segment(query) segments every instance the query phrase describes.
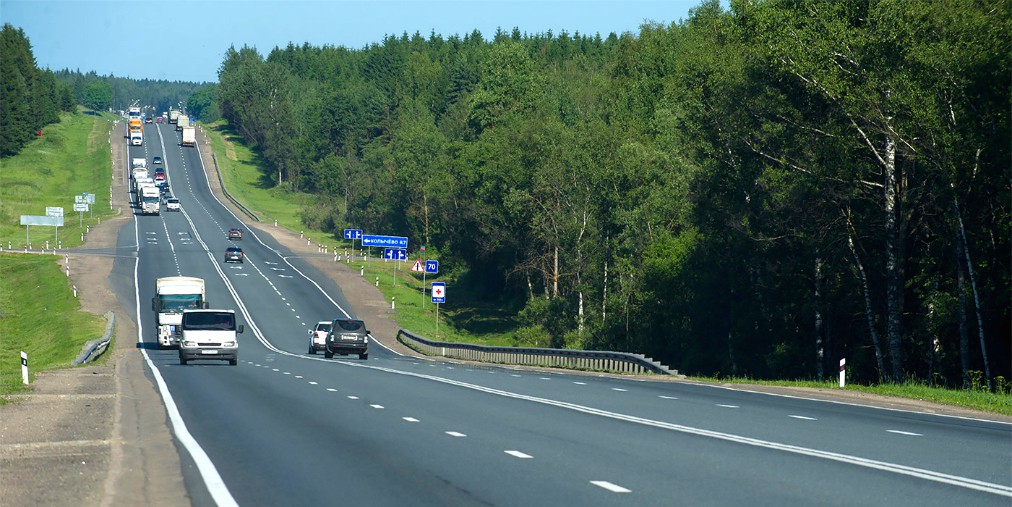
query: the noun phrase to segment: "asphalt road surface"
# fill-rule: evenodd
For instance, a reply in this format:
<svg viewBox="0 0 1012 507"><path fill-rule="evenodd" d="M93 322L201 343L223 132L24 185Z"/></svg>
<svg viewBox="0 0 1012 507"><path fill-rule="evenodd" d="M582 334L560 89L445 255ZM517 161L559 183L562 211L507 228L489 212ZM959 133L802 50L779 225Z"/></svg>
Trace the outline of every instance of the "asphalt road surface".
<svg viewBox="0 0 1012 507"><path fill-rule="evenodd" d="M164 397L182 462L187 490L196 505L488 505L511 506L554 505L773 505L1008 506L1012 501L1012 426L1006 423L874 408L701 385L457 364L402 356L372 342L369 359L307 355L307 329L318 320L348 315L354 294L344 294L320 272L268 237L259 236L213 197L196 148L181 147L173 125L145 125L145 146L130 148L130 157L163 156L173 194L182 201L183 212L138 217L119 233L119 247L136 250L137 258L118 258L113 276L134 281L136 287L120 287L120 299L133 299L139 322L138 346L148 359L149 375ZM155 278L178 275L204 277L211 308L235 309L244 328L237 367L222 361L197 361L181 367L175 350L158 350L151 301ZM224 250L235 243L247 254L244 264L223 264ZM244 240L230 242L225 235L232 226L247 230Z"/></svg>

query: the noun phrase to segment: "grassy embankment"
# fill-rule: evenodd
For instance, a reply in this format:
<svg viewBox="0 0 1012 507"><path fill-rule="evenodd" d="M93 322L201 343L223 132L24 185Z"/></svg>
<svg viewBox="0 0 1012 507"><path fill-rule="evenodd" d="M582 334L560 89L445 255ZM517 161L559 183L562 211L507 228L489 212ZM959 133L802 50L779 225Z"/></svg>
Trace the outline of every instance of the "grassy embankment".
<svg viewBox="0 0 1012 507"><path fill-rule="evenodd" d="M435 306L429 302L428 294L424 292L421 278L409 272L411 263L402 263L394 281L395 263L385 263L374 258L367 263L356 261L349 265L357 269L364 267L366 280L380 280L380 288L386 299L396 298L396 320L401 327L426 337L449 341L511 346L516 345L512 332L516 327L493 308L466 306L465 302L475 300L460 292L452 277L444 275L426 279L426 287L433 281L447 282L448 304L441 305L438 336L435 324ZM222 170L222 175L229 192L260 216L264 223L273 224L275 219L281 227L304 233L313 243L341 249L351 248L351 243L318 230L307 229L301 222L300 213L304 204L314 202L319 197L278 190L265 180L258 166L259 158L222 124L216 124L207 130ZM1012 401L1007 384L997 395L979 387L966 390L936 388L917 382L866 386L849 383L845 389L928 401L1004 414L1012 415ZM746 384L762 384L795 387L839 388L834 382L796 381L758 381L746 378L701 378L698 380ZM415 250L409 253L409 259L415 259L419 253Z"/></svg>
<svg viewBox="0 0 1012 507"><path fill-rule="evenodd" d="M56 246L56 232L53 227L30 227L27 239L25 227L20 225L20 215L45 215L46 206L64 206L66 226L58 229L63 248L79 247L84 229L116 213L109 209L109 184L111 176L111 156L109 146L110 118L87 114L61 115L61 122L45 128L43 137L26 146L19 155L0 160L0 239L5 251L0 259L0 395L22 390L20 352L28 353L32 378L39 370L68 367L86 341L100 337L105 329L105 317L81 312L79 303L73 296L71 283L61 268L60 256L13 253L7 250L8 241L16 251L31 242L34 249L44 248L47 239L52 247ZM93 213L84 213L83 219L73 212L74 196L84 192L97 194Z"/></svg>

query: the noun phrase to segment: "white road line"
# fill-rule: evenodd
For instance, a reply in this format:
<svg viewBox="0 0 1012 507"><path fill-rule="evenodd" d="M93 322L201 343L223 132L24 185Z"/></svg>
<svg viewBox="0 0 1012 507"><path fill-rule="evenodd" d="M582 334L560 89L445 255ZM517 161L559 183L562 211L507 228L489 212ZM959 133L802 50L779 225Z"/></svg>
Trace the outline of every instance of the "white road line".
<svg viewBox="0 0 1012 507"><path fill-rule="evenodd" d="M327 388L327 391L332 392L336 392L339 390L332 388Z"/></svg>
<svg viewBox="0 0 1012 507"><path fill-rule="evenodd" d="M662 395L661 395L657 397L670 400L676 400L679 398L675 397Z"/></svg>
<svg viewBox="0 0 1012 507"><path fill-rule="evenodd" d="M590 481L590 483L594 485L610 491L616 493L629 493L632 491L630 490L607 481Z"/></svg>
<svg viewBox="0 0 1012 507"><path fill-rule="evenodd" d="M351 395L350 395L346 398L353 400L358 400L359 398L359 397Z"/></svg>
<svg viewBox="0 0 1012 507"><path fill-rule="evenodd" d="M308 384L313 385L318 385L318 383L314 381L309 381Z"/></svg>
<svg viewBox="0 0 1012 507"><path fill-rule="evenodd" d="M612 388L613 391L624 392L628 392L628 390L627 389L617 388Z"/></svg>
<svg viewBox="0 0 1012 507"><path fill-rule="evenodd" d="M272 371L277 372L280 370L276 368L273 368Z"/></svg>
<svg viewBox="0 0 1012 507"><path fill-rule="evenodd" d="M512 377L521 377L521 375L517 374L511 374Z"/></svg>
<svg viewBox="0 0 1012 507"><path fill-rule="evenodd" d="M283 372L284 375L291 375L291 373L286 371L287 372Z"/></svg>
<svg viewBox="0 0 1012 507"><path fill-rule="evenodd" d="M897 430L887 430L887 432L897 434L909 436L923 436L923 434L916 433Z"/></svg>
<svg viewBox="0 0 1012 507"><path fill-rule="evenodd" d="M384 406L377 404L370 404L370 407L377 409L384 409Z"/></svg>
<svg viewBox="0 0 1012 507"><path fill-rule="evenodd" d="M578 382L574 381L573 384L580 385L586 385L586 383L584 382Z"/></svg>
<svg viewBox="0 0 1012 507"><path fill-rule="evenodd" d="M733 405L722 404L718 404L715 406L726 408L739 408L739 406Z"/></svg>
<svg viewBox="0 0 1012 507"><path fill-rule="evenodd" d="M534 457L520 451L514 450L505 450L504 452L509 455L519 458L524 459L530 459Z"/></svg>
<svg viewBox="0 0 1012 507"><path fill-rule="evenodd" d="M802 420L815 421L818 419L810 417L805 416L795 415L789 415L789 417Z"/></svg>
<svg viewBox="0 0 1012 507"><path fill-rule="evenodd" d="M446 434L457 438L461 438L466 437L466 434L454 431L445 431Z"/></svg>
<svg viewBox="0 0 1012 507"><path fill-rule="evenodd" d="M304 377L300 375L296 375L295 378L300 379L301 379Z"/></svg>
<svg viewBox="0 0 1012 507"><path fill-rule="evenodd" d="M543 380L551 380L551 378L545 377L541 377L538 379Z"/></svg>
<svg viewBox="0 0 1012 507"><path fill-rule="evenodd" d="M412 417L402 417L403 420L407 422L413 422L411 423L417 422L421 422L417 419Z"/></svg>

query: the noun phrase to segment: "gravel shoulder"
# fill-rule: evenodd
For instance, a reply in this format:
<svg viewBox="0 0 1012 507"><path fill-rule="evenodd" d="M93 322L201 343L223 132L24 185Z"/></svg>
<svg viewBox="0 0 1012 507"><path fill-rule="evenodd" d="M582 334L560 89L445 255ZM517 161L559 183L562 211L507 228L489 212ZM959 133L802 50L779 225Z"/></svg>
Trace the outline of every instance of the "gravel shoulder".
<svg viewBox="0 0 1012 507"><path fill-rule="evenodd" d="M170 430L165 408L136 346L137 330L134 318L110 287L118 229L131 220L124 175L126 160L125 145L117 138L124 133L121 124L113 138L113 207L122 209L120 216L102 223L91 231L84 246L66 255L84 310L100 315L112 310L116 315L114 344L101 364L39 373L29 392L15 396L17 402L0 407L0 481L3 491L2 506L67 505L168 505L175 506L192 504L183 484L181 461ZM413 351L396 341L397 326L380 291L342 263L337 263L291 232L265 224L251 223L250 227L273 238L317 267L348 294L357 294L351 302L355 314L369 323L375 339L400 354L414 355ZM858 392L735 384L711 386L864 405L1010 422L1012 418L920 401L884 397ZM245 216L223 196L203 133L198 128L198 139L211 186L218 198L240 217ZM678 379L664 379L677 382L692 382Z"/></svg>

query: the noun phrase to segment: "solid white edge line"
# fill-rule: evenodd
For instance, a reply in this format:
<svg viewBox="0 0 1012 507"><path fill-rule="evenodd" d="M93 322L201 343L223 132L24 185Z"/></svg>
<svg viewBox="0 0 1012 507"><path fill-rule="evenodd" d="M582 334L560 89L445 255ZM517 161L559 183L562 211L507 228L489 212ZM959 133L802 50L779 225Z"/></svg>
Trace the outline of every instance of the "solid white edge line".
<svg viewBox="0 0 1012 507"><path fill-rule="evenodd" d="M146 349L142 346L140 350L156 382L172 426L175 437L190 454L207 489L212 498L218 506L238 506L211 460L189 431L159 370L148 354ZM139 344L143 345L143 327L141 318L138 274L139 266L139 240L136 249L138 255L135 259L134 274L136 316L138 324L137 329L137 339ZM135 238L139 238L137 216L134 215Z"/></svg>

